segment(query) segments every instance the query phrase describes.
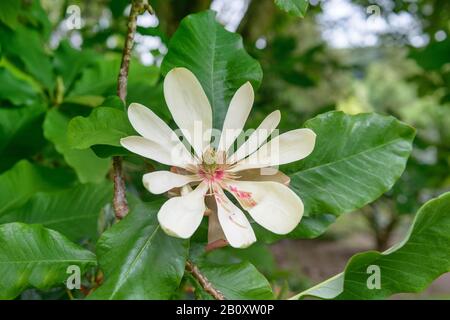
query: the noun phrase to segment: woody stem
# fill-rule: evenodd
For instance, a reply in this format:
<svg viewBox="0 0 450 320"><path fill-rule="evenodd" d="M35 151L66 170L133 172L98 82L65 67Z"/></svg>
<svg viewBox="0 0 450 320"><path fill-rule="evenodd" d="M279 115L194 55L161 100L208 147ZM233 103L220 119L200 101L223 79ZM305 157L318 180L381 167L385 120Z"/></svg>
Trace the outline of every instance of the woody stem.
<svg viewBox="0 0 450 320"><path fill-rule="evenodd" d="M117 94L124 104L126 103L127 87L128 75L132 49L137 25L137 19L138 15L144 13L146 10L153 14L153 11L147 0L133 0L132 3L130 13L128 19L128 26L126 38L122 54L121 64L118 77ZM113 158L113 170L114 192L113 205L116 219L120 220L127 215L129 210L126 195L125 181L123 177L122 160L118 155Z"/></svg>

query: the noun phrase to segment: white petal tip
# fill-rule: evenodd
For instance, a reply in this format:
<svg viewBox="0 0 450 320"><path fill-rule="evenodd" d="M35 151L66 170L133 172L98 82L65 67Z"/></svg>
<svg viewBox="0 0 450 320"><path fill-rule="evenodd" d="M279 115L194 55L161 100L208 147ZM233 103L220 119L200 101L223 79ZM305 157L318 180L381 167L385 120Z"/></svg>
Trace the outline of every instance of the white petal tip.
<svg viewBox="0 0 450 320"><path fill-rule="evenodd" d="M180 238L183 239L187 239L191 237L193 235L180 235L178 234L174 231L168 228L167 228L160 223L161 229L168 235L172 237Z"/></svg>
<svg viewBox="0 0 450 320"><path fill-rule="evenodd" d="M253 240L253 241L245 243L240 244L236 244L230 243L229 244L231 247L239 249L245 249L251 246L252 244L256 242L256 239Z"/></svg>

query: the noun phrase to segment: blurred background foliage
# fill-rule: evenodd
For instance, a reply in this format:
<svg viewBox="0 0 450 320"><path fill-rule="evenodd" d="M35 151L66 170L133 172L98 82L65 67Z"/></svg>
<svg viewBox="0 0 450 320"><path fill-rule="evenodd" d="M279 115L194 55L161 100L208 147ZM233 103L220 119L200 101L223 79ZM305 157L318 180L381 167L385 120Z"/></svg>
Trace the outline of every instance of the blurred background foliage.
<svg viewBox="0 0 450 320"><path fill-rule="evenodd" d="M403 175L391 191L359 212L341 217L318 241L300 240L285 240L269 246L258 244L246 250L225 249L211 253L207 258L221 263L249 260L270 279L278 298L284 298L340 271L349 257L356 252L369 249L383 250L401 236L420 205L450 188L450 2L441 0L408 1L390 0L312 0L305 18L301 19L277 9L273 0L150 0L157 15L144 14L139 20L128 88L127 103L140 102L150 107L165 120L171 120L162 95L162 79L159 67L168 47L168 41L185 15L210 8L218 12L218 19L227 29L241 34L247 51L260 62L265 75L247 127L256 127L267 113L278 107L282 112L281 131L300 127L306 120L322 112L336 109L353 114L372 111L395 116L418 129L413 154ZM78 115L87 116L93 107L104 105L122 107L120 100L113 98L126 27L126 16L129 5L127 0L96 1L78 0L0 1L0 174L25 161L44 167L60 168L64 183L75 188L79 183L98 183L107 175L111 161L102 157L102 150L72 150L66 133L69 120ZM153 170L157 164L131 155L125 164L127 184L132 204L134 195L148 201L153 197L143 189L140 181L142 172ZM67 297L64 291L42 292L28 289L21 298ZM429 294L450 296L450 279L442 279ZM112 212L107 205L103 210L100 231L112 222ZM180 296L190 295L194 284L186 277ZM80 21L73 21L79 12Z"/></svg>

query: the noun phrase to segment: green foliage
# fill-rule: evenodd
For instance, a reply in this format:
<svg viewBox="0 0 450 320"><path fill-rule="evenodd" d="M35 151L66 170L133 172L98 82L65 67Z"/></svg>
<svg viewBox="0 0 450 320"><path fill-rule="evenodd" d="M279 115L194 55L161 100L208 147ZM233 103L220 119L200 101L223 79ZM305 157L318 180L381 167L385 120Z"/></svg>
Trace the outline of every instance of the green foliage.
<svg viewBox="0 0 450 320"><path fill-rule="evenodd" d="M81 73L83 73L84 69L88 67L98 60L98 56L95 52L90 50L86 50L80 51L73 48L66 42L62 42L59 46L55 52L53 63L55 70L56 74L62 78L65 91L70 91L74 82Z"/></svg>
<svg viewBox="0 0 450 320"><path fill-rule="evenodd" d="M73 88L67 95L66 101L73 101L82 97L103 97L110 96L116 93L118 71L120 67L121 57L115 54L105 56L103 59L98 59L92 66L83 69L79 80L73 86ZM142 97L142 91L149 92L156 83L159 77L159 70L152 66L144 66L135 59L133 59L130 64L128 83L128 91L127 98L128 104L132 102L138 102L149 106L149 101L146 97ZM79 61L80 64L85 63L89 56L85 53L86 59ZM70 57L65 56L65 59L70 59ZM158 114L158 110L154 111Z"/></svg>
<svg viewBox="0 0 450 320"><path fill-rule="evenodd" d="M0 2L0 21L4 23L6 25L11 28L15 28L17 25L17 18L20 11L20 1L16 0L11 0L9 1L4 1Z"/></svg>
<svg viewBox="0 0 450 320"><path fill-rule="evenodd" d="M70 121L67 129L69 142L72 147L78 149L86 149L94 145L107 145L120 147L120 139L124 137L136 134L129 121L124 111L109 107L99 107L94 109L88 117L77 116Z"/></svg>
<svg viewBox="0 0 450 320"><path fill-rule="evenodd" d="M269 299L273 298L273 295L271 287L269 283L261 273L249 262L243 262L235 264L217 265L205 263L199 263L198 267L200 271L212 284L216 288L228 299L237 300L256 300Z"/></svg>
<svg viewBox="0 0 450 320"><path fill-rule="evenodd" d="M240 299L244 300L255 299L269 299L273 298L272 288L266 278L258 271L273 272L275 262L268 249L264 246L255 244L248 248L244 249L236 249L229 247L205 253L202 246L193 244L190 249L191 253L191 258L201 274L205 276L213 285L217 289L224 295L226 299ZM195 293L203 298L210 296L198 286ZM197 283L197 280L191 278L191 282ZM255 266L258 266L258 270Z"/></svg>
<svg viewBox="0 0 450 320"><path fill-rule="evenodd" d="M269 299L283 297L303 280L296 266L296 284L279 284L287 278L290 271L278 269L271 249L264 244L287 238L314 238L324 234L340 215L361 209L386 208L395 221L400 213L410 213L423 202L450 186L448 167L450 163L447 104L449 100L448 40L436 41L417 49L386 47L383 37L377 47L339 49L328 46L319 34L323 31L314 16L321 8L310 10L311 18L300 20L309 8L306 0L252 1L238 29L241 35L227 31L212 11L197 12L210 6L209 1L154 1L159 26L148 28L139 24L129 72L126 104L117 97L117 80L126 28L125 13L129 0L77 4L82 8L84 26L79 30L66 32L60 23L67 5L60 1L10 1L0 1L0 229L0 299L13 299L28 288L26 297L49 298L45 290L55 287L65 295L66 267L72 264L94 271L97 283L84 281L91 292L87 299L169 299L190 297L191 288L198 299L212 299L193 275L185 270L186 259L192 261L209 282L228 299ZM173 67L187 67L199 79L213 108L214 128L221 128L232 95L248 80L256 91L254 108L247 124L254 128L276 107L282 111L281 131L295 129L309 117L317 116L304 124L318 135L314 152L302 161L280 167L291 176L291 188L304 200L305 213L299 226L288 235L276 235L252 223L259 242L246 249L223 248L205 253L206 223L189 241L168 236L161 230L156 215L166 196L149 194L142 185L142 173L160 169L159 164L137 157L124 157L123 167L131 213L113 225L111 166L111 156L130 154L118 143L122 137L136 134L127 119L126 108L132 101L145 104L172 127L173 121L163 98L163 78ZM311 295L328 299L385 298L399 292L419 292L441 274L450 270L449 239L450 194L429 202L420 209L410 233L403 242L383 253L371 251L353 256L343 273L296 296ZM423 3L414 18L423 20L424 30L448 30L446 15L423 17L423 7L430 2L435 9L449 7L433 1ZM382 278L380 290L367 290L368 265L380 265ZM145 47L148 35L163 44L152 52L155 64L147 67L138 59L149 53ZM319 113L336 109L351 112L371 111L398 116L402 121L373 113L351 115L340 112ZM412 160L406 165L416 133L402 120L418 128ZM95 240L98 260L94 254L71 241L92 249ZM74 48L75 37L82 37L81 47ZM395 3L395 10L407 10L406 5ZM111 10L112 18L104 17L105 8ZM74 290L75 298L83 298L82 293ZM276 256L282 263L291 258ZM335 230L323 237L331 240ZM406 173L394 186L406 167Z"/></svg>
<svg viewBox="0 0 450 320"><path fill-rule="evenodd" d="M0 83L2 83L0 90L0 101L6 100L10 102L15 105L27 105L37 98L37 94L33 87L28 83L26 81L16 78L10 71L3 67L0 67Z"/></svg>
<svg viewBox="0 0 450 320"><path fill-rule="evenodd" d="M412 50L410 56L417 61L417 62L422 68L430 70L437 70L439 69L448 62L448 57L450 54L450 40L448 39L441 42L433 42L428 46L418 49Z"/></svg>
<svg viewBox="0 0 450 320"><path fill-rule="evenodd" d="M82 183L91 182L100 182L105 178L110 166L110 160L97 157L93 151L89 149L83 150L79 150L72 148L68 141L67 132L67 128L69 121L67 117L57 110L50 110L47 114L44 124L44 134L47 139L53 142L57 151L63 155L66 162L70 166L75 170L79 179Z"/></svg>
<svg viewBox="0 0 450 320"><path fill-rule="evenodd" d="M16 162L21 159L34 155L45 143L42 130L42 122L46 109L43 104L33 104L17 108L0 108L0 155L2 159L0 163L0 172L9 168Z"/></svg>
<svg viewBox="0 0 450 320"><path fill-rule="evenodd" d="M292 171L290 187L303 199L305 206L305 214L313 217L322 214L331 214L338 215L356 210L373 201L390 189L403 172L412 149L412 143L415 133L413 128L391 117L385 117L374 114L347 115L341 112L330 112L318 116L306 122L305 127L312 129L317 135L316 147L311 155L298 163Z"/></svg>
<svg viewBox="0 0 450 320"><path fill-rule="evenodd" d="M183 19L177 31L173 36L169 44L169 50L163 61L161 68L163 74L167 74L174 67L185 67L196 75L209 99L213 112L213 127L221 128L230 101L237 89L247 81L251 82L254 88L258 87L262 79L262 71L259 63L246 52L243 47L242 38L238 35L227 31L217 22L213 10L190 15Z"/></svg>
<svg viewBox="0 0 450 320"><path fill-rule="evenodd" d="M73 176L65 170L59 169L51 169L35 165L23 159L8 171L0 175L0 216L11 210L17 209L24 204L37 192L43 192L54 191L69 187L73 182Z"/></svg>
<svg viewBox="0 0 450 320"><path fill-rule="evenodd" d="M52 70L53 68L49 57L42 46L39 32L19 25L13 32L5 28L0 28L0 39L2 47L5 51L5 55L8 56L13 55L15 61L19 67L23 67L24 70L28 72L44 86L50 90L53 90L55 83L55 78Z"/></svg>
<svg viewBox="0 0 450 320"><path fill-rule="evenodd" d="M39 225L30 225L19 223L12 223L0 225L0 271L2 275L0 279L0 299L14 299L20 292L29 287L34 287L40 289L47 289L56 286L63 286L69 275L66 272L68 266L73 265L79 266L82 272L88 267L96 265L95 255L73 243L57 232L43 227Z"/></svg>
<svg viewBox="0 0 450 320"><path fill-rule="evenodd" d="M189 241L168 236L162 231L156 218L156 214L162 202L146 204L140 204L123 220L102 234L96 249L100 267L105 273L104 283L88 298L95 299L169 299L178 287L184 272L185 262L188 253Z"/></svg>
<svg viewBox="0 0 450 320"><path fill-rule="evenodd" d="M304 17L308 8L308 0L275 0L276 5L281 9L293 15L300 17Z"/></svg>
<svg viewBox="0 0 450 320"><path fill-rule="evenodd" d="M328 299L332 298L343 299L379 299L386 298L396 293L411 292L419 292L425 289L431 282L442 274L450 270L450 251L446 249L450 246L450 236L448 232L450 225L450 192L428 202L419 210L412 226L406 238L395 246L382 253L371 251L358 254L351 258L344 272L294 297L299 298L309 295ZM370 275L367 270L372 264L380 268L381 285L380 289L368 289L367 282Z"/></svg>
<svg viewBox="0 0 450 320"><path fill-rule="evenodd" d="M96 240L98 236L98 225L99 215L103 207L111 201L112 195L112 184L109 182L104 182L100 184L92 184L78 185L72 188L50 192L40 192L35 194L23 205L14 210L9 210L6 214L0 215L0 223L15 222L21 222L31 224L39 224L57 231L63 234L70 239L75 241L88 238L92 240Z"/></svg>

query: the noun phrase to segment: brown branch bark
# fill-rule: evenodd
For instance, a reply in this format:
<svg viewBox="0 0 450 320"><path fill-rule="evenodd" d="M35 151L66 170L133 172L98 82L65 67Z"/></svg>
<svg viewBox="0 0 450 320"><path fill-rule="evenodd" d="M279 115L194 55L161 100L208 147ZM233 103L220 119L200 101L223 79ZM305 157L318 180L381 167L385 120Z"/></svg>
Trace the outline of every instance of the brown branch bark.
<svg viewBox="0 0 450 320"><path fill-rule="evenodd" d="M188 260L186 262L186 270L192 274L193 276L199 283L205 291L211 295L217 300L225 300L225 298L223 294L212 285L205 275L203 275L199 269L195 264Z"/></svg>
<svg viewBox="0 0 450 320"><path fill-rule="evenodd" d="M121 64L118 77L117 94L124 104L126 106L127 87L128 75L132 49L137 25L137 16L147 11L153 14L153 11L147 0L133 0L128 20L128 26L126 38L122 54ZM114 195L113 204L115 215L118 220L122 219L127 214L129 210L126 196L126 192L122 169L122 159L116 155L113 159L113 169Z"/></svg>

